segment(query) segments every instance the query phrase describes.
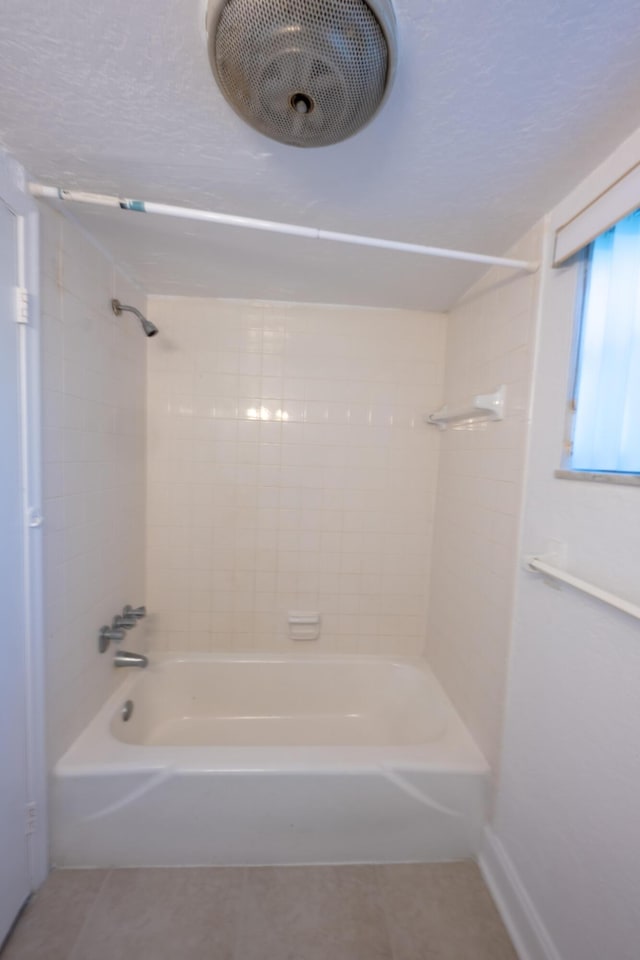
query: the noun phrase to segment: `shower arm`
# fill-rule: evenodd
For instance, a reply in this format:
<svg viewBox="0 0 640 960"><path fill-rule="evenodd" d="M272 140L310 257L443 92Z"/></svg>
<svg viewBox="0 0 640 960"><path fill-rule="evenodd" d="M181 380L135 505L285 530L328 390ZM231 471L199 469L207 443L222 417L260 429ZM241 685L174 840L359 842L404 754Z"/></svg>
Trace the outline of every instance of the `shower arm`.
<svg viewBox="0 0 640 960"><path fill-rule="evenodd" d="M242 228L352 245L383 249L432 257L476 263L532 273L538 270L540 262L508 258L483 254L338 232L210 211L72 190L35 183L29 183L29 191L34 197L82 203L144 213L148 213Z"/></svg>
<svg viewBox="0 0 640 960"><path fill-rule="evenodd" d="M133 314L144 324L147 320L144 316L138 309L133 306L127 305L123 305L118 299L113 299L111 302L113 312L116 316L120 316L124 312L129 312Z"/></svg>
<svg viewBox="0 0 640 960"><path fill-rule="evenodd" d="M147 337L153 337L159 332L157 326L150 321L134 306L122 304L117 298L111 299L111 307L113 312L116 316L120 316L124 312L129 312L136 316L140 323L144 332Z"/></svg>

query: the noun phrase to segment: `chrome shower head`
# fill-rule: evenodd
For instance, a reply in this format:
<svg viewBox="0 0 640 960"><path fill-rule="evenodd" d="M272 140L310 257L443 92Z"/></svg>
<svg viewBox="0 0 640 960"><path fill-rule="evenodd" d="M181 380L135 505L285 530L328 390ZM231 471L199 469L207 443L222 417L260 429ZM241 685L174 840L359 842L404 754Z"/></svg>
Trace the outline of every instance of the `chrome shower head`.
<svg viewBox="0 0 640 960"><path fill-rule="evenodd" d="M157 335L159 331L158 329L154 324L143 317L141 321L143 329L147 337L151 337Z"/></svg>
<svg viewBox="0 0 640 960"><path fill-rule="evenodd" d="M147 337L155 336L159 331L155 324L145 318L143 314L136 308L132 306L123 305L119 300L114 298L111 302L112 311L116 316L120 316L124 312L132 312L139 320L144 332Z"/></svg>

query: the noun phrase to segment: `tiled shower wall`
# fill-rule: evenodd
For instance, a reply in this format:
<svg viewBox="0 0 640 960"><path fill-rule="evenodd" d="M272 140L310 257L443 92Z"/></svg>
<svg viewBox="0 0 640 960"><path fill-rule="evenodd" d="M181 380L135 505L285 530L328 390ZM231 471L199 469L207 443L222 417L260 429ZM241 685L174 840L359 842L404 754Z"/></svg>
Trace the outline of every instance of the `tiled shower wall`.
<svg viewBox="0 0 640 960"><path fill-rule="evenodd" d="M448 316L445 397L451 403L463 402L473 394L490 392L502 383L506 385L506 420L477 424L471 429L450 429L442 434L433 551L436 559L432 574L426 652L426 657L495 771L498 765L510 637L529 414L539 274L525 274L493 268L476 284ZM541 224L524 237L507 255L532 260L540 259Z"/></svg>
<svg viewBox="0 0 640 960"><path fill-rule="evenodd" d="M97 631L128 603L144 603L145 442L146 340L132 316L115 317L110 309L110 298L116 296L145 310L145 299L74 224L44 205L41 209L42 265L41 355L43 402L43 496L45 568L45 639L48 753L51 765L87 725L121 677L112 667L112 651L102 656L97 651ZM144 626L127 635L127 647L135 649L144 641Z"/></svg>
<svg viewBox="0 0 640 960"><path fill-rule="evenodd" d="M147 601L154 612L153 646L173 650L280 649L418 654L424 645L438 451L437 432L423 423L423 414L441 403L446 318L436 314L309 305L286 305L185 298L151 298L148 312L161 331L149 344L148 385L148 508ZM320 611L323 631L318 643L291 643L285 626L288 610Z"/></svg>

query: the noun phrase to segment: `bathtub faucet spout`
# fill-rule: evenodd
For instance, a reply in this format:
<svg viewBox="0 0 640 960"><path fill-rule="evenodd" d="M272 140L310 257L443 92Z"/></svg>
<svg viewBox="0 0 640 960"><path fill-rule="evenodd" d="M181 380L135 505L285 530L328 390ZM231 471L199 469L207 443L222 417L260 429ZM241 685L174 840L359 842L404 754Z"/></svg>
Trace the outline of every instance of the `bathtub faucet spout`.
<svg viewBox="0 0 640 960"><path fill-rule="evenodd" d="M149 662L147 657L141 654L134 653L119 649L115 654L113 662L115 667L131 667L146 668Z"/></svg>

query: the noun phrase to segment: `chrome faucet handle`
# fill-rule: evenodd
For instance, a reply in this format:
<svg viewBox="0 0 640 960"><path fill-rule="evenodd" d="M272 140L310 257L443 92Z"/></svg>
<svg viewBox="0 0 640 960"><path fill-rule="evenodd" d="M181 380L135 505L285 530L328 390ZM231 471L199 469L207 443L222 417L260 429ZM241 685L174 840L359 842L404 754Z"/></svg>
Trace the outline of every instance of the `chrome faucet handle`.
<svg viewBox="0 0 640 960"><path fill-rule="evenodd" d="M135 617L124 615L122 616L114 616L112 623L113 630L130 630L136 626L138 621Z"/></svg>
<svg viewBox="0 0 640 960"><path fill-rule="evenodd" d="M98 648L100 653L105 653L111 643L119 643L124 639L125 631L121 629L117 629L106 625L99 630Z"/></svg>
<svg viewBox="0 0 640 960"><path fill-rule="evenodd" d="M123 617L132 617L139 620L145 617L147 612L145 606L141 606L134 608L130 605L126 605L123 610Z"/></svg>

